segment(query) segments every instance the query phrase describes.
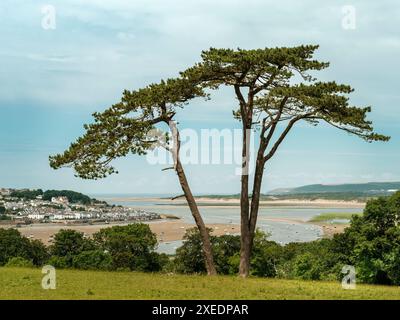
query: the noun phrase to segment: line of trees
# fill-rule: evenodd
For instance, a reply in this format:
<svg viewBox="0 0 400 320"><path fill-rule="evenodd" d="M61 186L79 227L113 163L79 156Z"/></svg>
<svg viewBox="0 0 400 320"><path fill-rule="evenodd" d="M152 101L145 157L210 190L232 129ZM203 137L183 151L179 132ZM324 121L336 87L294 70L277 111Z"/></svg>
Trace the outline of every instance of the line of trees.
<svg viewBox="0 0 400 320"><path fill-rule="evenodd" d="M335 235L332 239L325 239L304 243L291 243L284 246L268 239L268 235L258 230L255 234L250 263L250 274L254 276L312 280L339 280L343 278L342 269L344 265L355 266L357 282L377 284L400 285L400 191L392 196L373 199L368 202L362 216L354 215L351 220L350 227L346 228L344 233ZM61 230L55 235L53 244L46 248L40 241L26 239L15 229L0 229L0 266L40 266L44 264L50 264L58 268L74 268L88 270L134 270L148 272L171 272L189 274L207 273L202 246L202 237L197 228L187 231L183 245L178 249L175 256L156 253L157 240L148 225L139 223L126 226L116 226L100 230L89 239L81 233L71 230ZM240 259L241 241L240 236L226 235L219 237L211 236L207 229L211 243L217 273L232 275L237 273L240 267Z"/></svg>
<svg viewBox="0 0 400 320"><path fill-rule="evenodd" d="M17 229L0 229L0 266L40 266L49 264L57 268L74 268L88 270L115 270L160 271L169 259L166 255L156 253L157 240L147 224L136 223L126 226L116 226L100 230L90 238L85 237L83 233L72 230L61 230L54 236L54 240L51 246L47 247L37 240L31 240L21 235Z"/></svg>
<svg viewBox="0 0 400 320"><path fill-rule="evenodd" d="M37 196L42 196L43 194L43 190L41 189L37 189L33 190L15 190L11 192L10 196L12 197L24 199L28 200L32 200L36 199Z"/></svg>
<svg viewBox="0 0 400 320"><path fill-rule="evenodd" d="M350 265L356 268L356 278L358 282L376 284L400 285L400 191L390 197L385 197L369 200L362 216L354 215L351 220L350 226L341 234L336 234L333 238L304 243L293 243L283 246L268 240L267 236L260 232L256 232L252 255L250 262L250 274L260 276L316 280L339 280L343 278L342 269L343 265ZM211 237L213 245L217 270L223 274L234 274L239 270L240 252L240 236L224 236L219 238ZM187 241L178 249L173 270L186 273L198 273L204 272L204 264L201 260L201 243L197 232L193 230L185 236Z"/></svg>
<svg viewBox="0 0 400 320"><path fill-rule="evenodd" d="M69 190L50 190L44 191L44 193L42 189L36 189L32 190L15 190L11 192L10 196L27 200L33 200L40 196L41 196L43 200L50 201L54 197L67 197L70 203L80 203L86 205L91 204L94 200L88 196L81 193Z"/></svg>
<svg viewBox="0 0 400 320"><path fill-rule="evenodd" d="M92 199L88 196L81 193L69 190L48 190L43 193L42 198L44 200L49 201L54 197L67 197L70 203L78 203L86 205L88 205L92 203Z"/></svg>

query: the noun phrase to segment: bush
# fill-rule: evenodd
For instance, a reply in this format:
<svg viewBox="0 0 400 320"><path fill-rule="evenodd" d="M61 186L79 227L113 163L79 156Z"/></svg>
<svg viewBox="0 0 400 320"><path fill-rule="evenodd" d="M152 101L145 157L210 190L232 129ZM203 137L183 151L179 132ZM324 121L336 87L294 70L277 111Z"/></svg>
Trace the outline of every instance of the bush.
<svg viewBox="0 0 400 320"><path fill-rule="evenodd" d="M300 279L307 280L320 280L322 271L319 260L309 253L305 253L300 255L299 255L294 259L293 266L293 276Z"/></svg>
<svg viewBox="0 0 400 320"><path fill-rule="evenodd" d="M31 261L32 261L35 266L41 266L45 265L48 260L50 256L50 255L46 246L39 240L30 240L29 247L28 245L27 251L27 255Z"/></svg>
<svg viewBox="0 0 400 320"><path fill-rule="evenodd" d="M31 268L34 266L32 262L32 261L26 259L22 257L12 257L14 258L10 258L6 264L5 267L16 267L27 268Z"/></svg>
<svg viewBox="0 0 400 320"><path fill-rule="evenodd" d="M54 268L63 269L69 268L71 265L69 258L67 257L51 256L47 263L47 264L54 267Z"/></svg>
<svg viewBox="0 0 400 320"><path fill-rule="evenodd" d="M212 240L213 248L214 260L216 267L218 273L223 274L236 274L238 271L238 265L232 265L230 259L233 255L238 255L240 251L240 237L232 235L224 235L219 237L213 237L213 242Z"/></svg>
<svg viewBox="0 0 400 320"><path fill-rule="evenodd" d="M176 272L181 273L189 274L196 273L205 273L206 271L205 262L202 250L202 242L200 234L197 228L192 228L187 230L184 236L183 241L183 245L177 249L176 254L175 261L174 259ZM213 236L209 238L213 243ZM210 233L211 229L208 229L209 234Z"/></svg>
<svg viewBox="0 0 400 320"><path fill-rule="evenodd" d="M206 273L205 263L202 250L202 242L200 234L197 228L192 228L187 231L184 237L184 242L182 246L177 249L176 255L174 262L176 272L189 274L194 273ZM221 274L235 274L239 271L240 257L240 237L232 235L225 235L218 237L210 236L210 240L212 245L214 261L217 272ZM276 275L275 265L278 260L280 246L274 242L267 240L269 235L257 230L255 237L251 266L253 275L262 276L267 276L272 277Z"/></svg>
<svg viewBox="0 0 400 320"><path fill-rule="evenodd" d="M110 228L102 229L93 235L95 243L99 249L108 251L112 257L113 269L127 269L141 271L160 271L163 267L157 253L153 251L156 249L157 241L156 236L147 224L139 223L135 223L125 226L114 226Z"/></svg>
<svg viewBox="0 0 400 320"><path fill-rule="evenodd" d="M337 235L334 239L334 243L338 244L335 250L342 250L348 258L348 264L355 265L357 272L357 279L362 282L376 284L389 284L400 285L400 214L400 191L389 197L382 197L368 201L363 216L353 216L350 227L345 230L344 234Z"/></svg>
<svg viewBox="0 0 400 320"><path fill-rule="evenodd" d="M85 251L76 256L73 257L73 261L72 263L74 268L86 270L110 270L112 266L112 260L111 255L103 251L99 250L94 250L90 251Z"/></svg>
<svg viewBox="0 0 400 320"><path fill-rule="evenodd" d="M66 263L66 267L72 267L73 257L78 255L83 252L95 249L94 243L90 240L84 238L83 233L72 230L60 230L54 237L54 241L52 246L50 247L50 251L53 256L61 257L65 258L62 260Z"/></svg>
<svg viewBox="0 0 400 320"><path fill-rule="evenodd" d="M24 258L28 260L32 260L30 252L30 248L31 244L28 238L22 236L18 230L14 229L6 229L0 228L0 267L8 262L10 258L16 257L20 257Z"/></svg>

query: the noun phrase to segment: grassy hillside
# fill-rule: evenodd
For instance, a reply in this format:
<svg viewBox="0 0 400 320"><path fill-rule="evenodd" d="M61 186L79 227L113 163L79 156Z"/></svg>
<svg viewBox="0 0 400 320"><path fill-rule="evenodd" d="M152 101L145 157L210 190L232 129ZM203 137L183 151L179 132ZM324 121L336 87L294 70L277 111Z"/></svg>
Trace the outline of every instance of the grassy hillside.
<svg viewBox="0 0 400 320"><path fill-rule="evenodd" d="M354 184L349 184L325 185L321 184L307 185L295 188L287 189L279 189L273 190L268 194L299 194L312 193L316 194L321 193L338 193L371 194L371 195L378 194L390 194L390 191L396 190L400 190L400 182L372 182L368 183Z"/></svg>
<svg viewBox="0 0 400 320"><path fill-rule="evenodd" d="M344 290L338 282L315 282L257 278L241 279L236 277L220 276L216 277L152 274L125 272L101 272L66 270L57 270L57 290L42 290L41 285L42 274L40 269L6 268L0 268L0 299L400 299L400 287L358 285L355 290Z"/></svg>

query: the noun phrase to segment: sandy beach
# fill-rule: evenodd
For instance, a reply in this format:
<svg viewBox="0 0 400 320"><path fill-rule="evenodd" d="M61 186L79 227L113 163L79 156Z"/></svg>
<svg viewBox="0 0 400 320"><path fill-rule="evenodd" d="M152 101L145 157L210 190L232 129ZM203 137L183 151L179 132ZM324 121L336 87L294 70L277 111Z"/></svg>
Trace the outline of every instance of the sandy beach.
<svg viewBox="0 0 400 320"><path fill-rule="evenodd" d="M51 244L50 240L51 236L55 235L60 229L70 229L82 232L88 236L91 236L103 228L107 228L116 225L128 225L127 221L122 223L108 224L82 225L64 224L60 223L44 224L36 224L25 226L18 228L21 234L27 237L40 240L47 245ZM186 230L196 227L195 224L186 223L181 220L158 220L160 221L144 222L150 225L151 229L156 235L159 242L167 242L171 241L182 240ZM337 233L342 233L349 224L334 224L318 222L306 222L301 220L282 218L260 218L259 221L265 221L282 222L294 224L308 224L317 225L321 227L323 231L324 237L331 237ZM208 224L207 227L213 229L213 235L220 236L226 234L240 234L240 225L236 224L222 224L216 223L214 224ZM5 228L15 227L12 225L1 225L0 227Z"/></svg>
<svg viewBox="0 0 400 320"><path fill-rule="evenodd" d="M82 232L89 236L103 228L107 228L116 225L127 225L128 223L105 224L91 225L71 225L56 223L58 224L35 224L18 228L21 234L28 237L41 240L45 244L50 244L49 239L52 236L62 229L70 229ZM179 220L163 220L161 221L146 222L150 227L152 231L156 234L159 241L169 241L182 240L186 230L195 227L195 224L186 223ZM213 234L217 236L223 235L228 233L231 234L236 234L240 233L240 226L232 224L210 224L206 226L213 229ZM4 225L0 227L8 228L12 226Z"/></svg>
<svg viewBox="0 0 400 320"><path fill-rule="evenodd" d="M323 230L324 237L329 238L334 237L332 236L339 233L343 233L345 228L349 227L349 224L338 224L320 223L312 223L315 225L321 226Z"/></svg>
<svg viewBox="0 0 400 320"><path fill-rule="evenodd" d="M365 202L337 200L317 199L310 200L296 199L286 199L284 200L264 200L260 201L260 206L271 207L278 206L287 207L320 208L365 208ZM169 198L139 198L135 197L115 198L104 198L104 200L111 202L140 202L144 201L158 203L163 205L176 206L186 206L186 201L182 198L172 200ZM240 199L215 198L203 197L196 197L196 199L198 206L221 207L227 206L225 207L240 206Z"/></svg>

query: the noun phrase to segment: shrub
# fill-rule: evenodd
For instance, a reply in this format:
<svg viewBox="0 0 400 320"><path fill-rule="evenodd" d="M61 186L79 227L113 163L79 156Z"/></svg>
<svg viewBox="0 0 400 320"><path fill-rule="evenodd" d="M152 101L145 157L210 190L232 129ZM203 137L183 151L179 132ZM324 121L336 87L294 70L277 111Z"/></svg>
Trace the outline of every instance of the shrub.
<svg viewBox="0 0 400 320"><path fill-rule="evenodd" d="M69 257L65 257L53 256L48 260L47 264L53 266L54 268L65 269L70 267L71 266Z"/></svg>
<svg viewBox="0 0 400 320"><path fill-rule="evenodd" d="M29 248L30 244L29 240L25 237L21 236L20 232L15 229L6 229L0 228L0 266L6 264L10 258L17 257L21 257L26 259L30 259L29 254Z"/></svg>
<svg viewBox="0 0 400 320"><path fill-rule="evenodd" d="M303 254L299 255L294 259L293 266L293 276L300 279L309 280L320 280L322 271L321 269L320 262L312 254L308 253Z"/></svg>
<svg viewBox="0 0 400 320"><path fill-rule="evenodd" d="M111 269L112 265L112 259L111 255L101 250L93 250L91 251L85 251L76 256L74 256L72 264L74 268L88 270L107 270Z"/></svg>
<svg viewBox="0 0 400 320"><path fill-rule="evenodd" d="M93 235L95 244L102 250L109 252L112 258L113 265L113 269L122 269L129 268L130 270L147 271L160 271L162 268L158 255L154 250L155 250L157 243L156 235L151 230L147 224L139 223L135 223L125 226L114 226L110 228L102 229Z"/></svg>
<svg viewBox="0 0 400 320"><path fill-rule="evenodd" d="M54 237L54 241L51 247L51 254L55 256L64 257L69 256L69 257L77 255L84 251L86 251L94 249L94 246L91 240L85 239L83 233L73 230L60 230Z"/></svg>
<svg viewBox="0 0 400 320"><path fill-rule="evenodd" d="M16 267L27 268L31 268L34 266L32 262L32 261L26 259L22 257L13 257L9 259L5 266L6 267Z"/></svg>

